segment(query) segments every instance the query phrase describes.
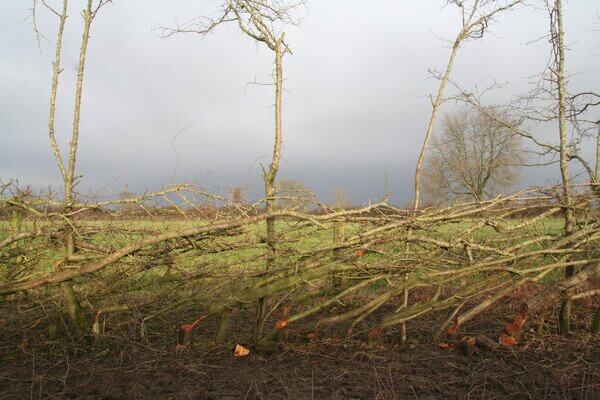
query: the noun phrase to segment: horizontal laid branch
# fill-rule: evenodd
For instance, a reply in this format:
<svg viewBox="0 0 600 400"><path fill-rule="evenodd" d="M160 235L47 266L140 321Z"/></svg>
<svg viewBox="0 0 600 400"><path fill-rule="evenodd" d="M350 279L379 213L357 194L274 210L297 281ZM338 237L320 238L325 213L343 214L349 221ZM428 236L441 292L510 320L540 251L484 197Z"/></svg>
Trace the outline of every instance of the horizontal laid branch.
<svg viewBox="0 0 600 400"><path fill-rule="evenodd" d="M42 229L35 230L37 231L24 232L12 235L0 242L0 250L10 245L19 241L36 237L43 235L46 232Z"/></svg>
<svg viewBox="0 0 600 400"><path fill-rule="evenodd" d="M305 216L304 214L285 211L274 211L276 212L267 213L256 216L237 219L176 231L167 232L140 240L129 245L123 247L95 263L84 265L78 269L58 272L54 274L44 277L25 281L0 285L0 295L5 295L71 280L77 277L96 272L118 261L124 257L136 252L148 246L175 239L196 236L212 232L224 231L246 225L257 223L268 218L285 216L309 219L313 219L313 216Z"/></svg>
<svg viewBox="0 0 600 400"><path fill-rule="evenodd" d="M406 308L403 308L385 317L379 326L384 327L394 326L430 312L438 311L453 307L478 294L489 290L492 288L505 285L513 280L507 273L500 273L488 276L456 292L444 299L438 299L436 298L426 302L414 304Z"/></svg>
<svg viewBox="0 0 600 400"><path fill-rule="evenodd" d="M115 263L125 257L141 250L145 247L176 239L188 238L228 231L245 226L259 223L270 218L285 217L306 221L318 226L322 226L333 219L355 215L371 211L385 203L380 203L359 209L315 216L309 214L287 210L282 210L241 218L236 218L191 228L166 232L142 239L116 250L97 262L81 266L80 268L61 271L45 277L0 285L0 295L6 295L17 292L29 290L66 281L101 270L106 267Z"/></svg>
<svg viewBox="0 0 600 400"><path fill-rule="evenodd" d="M580 286L588 280L597 276L600 275L600 262L593 262L595 263L588 264L577 273L571 277L563 280L558 283L546 288L540 293L527 301L528 310L531 312L544 308L550 303L558 299L564 293L566 293Z"/></svg>
<svg viewBox="0 0 600 400"><path fill-rule="evenodd" d="M298 273L281 278L267 285L250 288L239 292L237 296L233 296L227 301L221 304L212 305L206 314L213 315L221 312L226 309L231 309L241 304L250 304L260 298L267 297L290 288L303 285L308 281L325 276L333 272L341 272L353 270L355 267L351 265L345 265L334 263L328 265L316 266L310 269L304 270Z"/></svg>
<svg viewBox="0 0 600 400"><path fill-rule="evenodd" d="M577 300L589 297L595 296L599 296L600 294L600 289L596 289L594 290L590 290L583 292L578 293L570 297L571 300Z"/></svg>

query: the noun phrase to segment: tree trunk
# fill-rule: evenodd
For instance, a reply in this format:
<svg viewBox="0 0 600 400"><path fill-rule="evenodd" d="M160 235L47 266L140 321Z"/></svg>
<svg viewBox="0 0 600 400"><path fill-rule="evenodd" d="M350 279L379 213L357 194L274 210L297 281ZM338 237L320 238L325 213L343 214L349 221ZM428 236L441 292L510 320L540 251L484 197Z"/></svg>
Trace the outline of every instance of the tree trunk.
<svg viewBox="0 0 600 400"><path fill-rule="evenodd" d="M596 140L596 155L595 172L594 176L593 183L597 184L600 183L600 121L597 122L598 128L598 130ZM597 186L595 189L598 190Z"/></svg>
<svg viewBox="0 0 600 400"><path fill-rule="evenodd" d="M282 60L284 51L283 44L285 33L282 33L276 44L275 51L275 68L276 76L275 81L276 85L275 98L275 139L272 160L269 169L264 178L265 183L266 205L266 209L267 213L274 211L275 207L275 201L276 187L275 182L280 163L282 142L282 124L281 120L282 108L282 89L283 83ZM266 257L266 271L270 270L274 267L276 254L276 235L275 218L271 217L266 220L266 242L267 246ZM256 323L254 335L254 340L258 341L262 334L263 326L266 313L266 298L260 298L257 303L256 318Z"/></svg>
<svg viewBox="0 0 600 400"><path fill-rule="evenodd" d="M61 70L60 66L61 60L62 41L67 14L67 0L63 0L63 9L60 18L59 29L57 34L57 38L55 54L55 59L53 63L53 75L51 87L51 91L49 113L48 132L52 151L56 160L64 182L66 178L66 170L55 135L55 124L56 102L59 77Z"/></svg>
<svg viewBox="0 0 600 400"><path fill-rule="evenodd" d="M597 335L600 331L600 307L597 307L595 315L592 322L590 330L592 334L593 334Z"/></svg>
<svg viewBox="0 0 600 400"><path fill-rule="evenodd" d="M216 335L215 342L218 344L222 344L226 342L228 334L231 321L231 317L232 311L231 309L224 309L221 313L219 327Z"/></svg>
<svg viewBox="0 0 600 400"><path fill-rule="evenodd" d="M420 207L421 193L421 180L423 164L425 159L426 153L430 143L438 112L443 98L443 94L449 78L459 47L463 32L461 32L454 43L449 61L441 81L436 98L432 106L433 107L424 141L418 158L415 173L415 196L414 209L416 210Z"/></svg>
<svg viewBox="0 0 600 400"><path fill-rule="evenodd" d="M65 189L64 200L65 226L66 237L65 240L65 258L67 261L75 255L76 251L76 233L73 219L68 215L72 210L75 198L74 195L76 155L77 152L80 120L82 91L86 56L91 24L93 19L92 8L92 0L88 0L86 9L82 12L84 19L84 28L80 51L75 96L72 137L69 143L69 163L64 176L64 185ZM62 283L64 298L69 316L75 327L78 335L80 336L85 332L87 325L83 317L77 297L71 281ZM51 115L52 121L55 116ZM51 109L52 114L55 111ZM61 17L61 25L63 20Z"/></svg>
<svg viewBox="0 0 600 400"><path fill-rule="evenodd" d="M555 39L555 44L557 60L556 80L558 89L559 105L558 109L559 113L560 155L560 168L563 186L564 218L564 233L566 237L573 233L574 220L571 197L571 186L567 163L568 159L567 148L566 103L565 71L564 66L565 61L564 46L564 34L562 8L562 0L555 0L555 7L557 30ZM569 333L571 309L571 299L565 298L562 303L559 320L560 331L566 335ZM569 278L574 275L575 270L573 266L568 266L565 270L565 277Z"/></svg>

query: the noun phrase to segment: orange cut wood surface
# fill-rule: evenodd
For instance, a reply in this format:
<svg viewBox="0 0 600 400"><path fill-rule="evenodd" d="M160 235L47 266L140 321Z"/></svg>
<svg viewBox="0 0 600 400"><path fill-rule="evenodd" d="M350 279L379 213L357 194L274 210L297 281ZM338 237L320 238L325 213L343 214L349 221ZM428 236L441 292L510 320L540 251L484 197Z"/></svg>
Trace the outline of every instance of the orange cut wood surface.
<svg viewBox="0 0 600 400"><path fill-rule="evenodd" d="M233 353L234 357L239 357L248 356L250 352L250 350L245 347L238 344L237 343L235 347Z"/></svg>
<svg viewBox="0 0 600 400"><path fill-rule="evenodd" d="M281 319L283 320L278 320L275 325L277 329L282 329L289 324L288 323L288 322L289 321Z"/></svg>
<svg viewBox="0 0 600 400"><path fill-rule="evenodd" d="M502 333L499 338L499 344L506 347L510 347L514 346L517 342L515 338L507 334L503 333Z"/></svg>

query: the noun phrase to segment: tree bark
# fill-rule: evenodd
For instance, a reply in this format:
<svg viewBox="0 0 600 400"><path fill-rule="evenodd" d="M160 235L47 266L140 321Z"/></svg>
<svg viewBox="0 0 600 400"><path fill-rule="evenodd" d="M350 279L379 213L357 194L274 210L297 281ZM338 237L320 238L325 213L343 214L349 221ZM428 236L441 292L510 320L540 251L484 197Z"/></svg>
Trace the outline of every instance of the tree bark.
<svg viewBox="0 0 600 400"><path fill-rule="evenodd" d="M596 151L595 170L593 183L597 183L596 184L600 183L600 121L597 122L598 130L596 138Z"/></svg>
<svg viewBox="0 0 600 400"><path fill-rule="evenodd" d="M555 0L554 10L556 14L556 20L557 30L554 44L556 49L557 62L556 77L559 101L558 109L559 115L560 157L560 169L563 186L564 218L564 233L566 237L573 233L574 220L571 196L571 186L567 163L568 159L567 148L568 140L567 136L566 115L566 101L565 72L564 33L562 7L562 0ZM559 318L559 323L560 331L567 336L570 328L571 302L570 298L565 298L562 303ZM569 278L573 276L575 271L574 266L568 266L565 270L565 277Z"/></svg>
<svg viewBox="0 0 600 400"><path fill-rule="evenodd" d="M600 331L600 307L597 307L596 312L591 325L590 330L591 333L597 335Z"/></svg>
<svg viewBox="0 0 600 400"><path fill-rule="evenodd" d="M443 98L443 94L451 73L461 40L462 40L462 30L453 45L451 55L444 74L441 81L435 101L433 103L433 107L424 141L418 157L415 174L415 196L414 209L416 210L420 207L421 193L421 179L424 160L430 143L438 112Z"/></svg>
<svg viewBox="0 0 600 400"><path fill-rule="evenodd" d="M59 80L61 58L62 44L64 29L67 17L68 0L63 0L63 7L62 12L59 17L60 18L59 29L57 34L57 38L55 54L55 59L53 63L53 75L52 79L50 100L48 130L51 147L53 153L58 165L63 181L66 179L66 172L65 167L55 135L55 122L56 104L57 92Z"/></svg>
<svg viewBox="0 0 600 400"><path fill-rule="evenodd" d="M280 163L282 143L282 105L283 81L282 60L284 51L283 44L285 33L282 33L276 43L275 50L275 126L275 139L271 163L269 169L264 178L266 199L266 209L267 213L273 212L276 207L275 201L276 189L275 183ZM276 234L275 217L271 217L266 220L266 242L267 246L266 255L266 265L265 270L268 271L274 267L276 255ZM257 342L262 334L265 315L266 315L266 298L260 298L257 303L256 318L256 325L253 339Z"/></svg>
<svg viewBox="0 0 600 400"><path fill-rule="evenodd" d="M217 332L215 340L216 344L224 344L227 340L228 334L231 322L231 318L232 310L230 309L225 309L221 312L219 326Z"/></svg>

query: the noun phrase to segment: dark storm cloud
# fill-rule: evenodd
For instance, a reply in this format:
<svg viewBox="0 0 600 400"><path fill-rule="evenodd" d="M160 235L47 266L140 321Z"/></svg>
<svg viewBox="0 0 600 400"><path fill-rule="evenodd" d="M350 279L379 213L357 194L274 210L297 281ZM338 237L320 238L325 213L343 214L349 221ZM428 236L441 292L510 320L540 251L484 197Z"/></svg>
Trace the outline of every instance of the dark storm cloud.
<svg viewBox="0 0 600 400"><path fill-rule="evenodd" d="M118 192L126 186L135 192L179 181L193 181L215 190L243 184L258 198L261 194L259 163L268 164L272 146L272 87L245 84L252 81L270 82L273 55L238 32L235 26L224 27L204 39L191 35L162 40L151 29L212 12L215 2L118 1L101 10L92 28L84 88L78 172L84 176L80 190ZM445 68L450 46L435 36L454 37L460 19L451 7L440 8L443 2L401 2L389 0L366 6L364 1L353 0L343 2L311 1L301 29L289 28L287 37L294 53L285 57L284 146L281 177L300 179L327 201L338 187L345 189L356 204L380 198L387 189L395 203L404 204L412 195L414 165L429 116L429 95L437 90L437 82L428 76L427 68ZM42 40L42 53L38 51L29 21L24 22L30 2L3 2L0 17L0 126L3 144L0 150L0 178L18 177L25 184L60 186L59 174L47 145L47 111L56 20L41 8L38 12L40 28L52 43ZM491 101L501 102L526 89L527 77L541 72L547 60L547 45L543 41L527 46L522 44L544 35L548 25L544 15L526 9L500 16L482 42L466 43L459 53L453 79L466 87L494 79L508 83L510 89L497 93ZM586 2L567 6L567 39L571 44L568 65L575 88L598 89L598 58L593 56L600 34L593 31L596 5ZM68 142L81 24L77 3L72 2L65 40L56 133L63 147ZM523 172L523 184L544 184L558 176L549 168ZM448 102L441 114L454 106Z"/></svg>

